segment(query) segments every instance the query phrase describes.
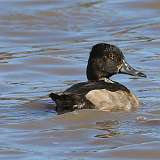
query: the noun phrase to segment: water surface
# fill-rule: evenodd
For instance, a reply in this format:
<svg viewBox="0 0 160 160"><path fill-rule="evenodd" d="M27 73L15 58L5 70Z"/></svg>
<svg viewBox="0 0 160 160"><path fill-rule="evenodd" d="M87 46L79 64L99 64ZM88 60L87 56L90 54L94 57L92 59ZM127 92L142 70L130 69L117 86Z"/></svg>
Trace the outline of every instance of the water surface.
<svg viewBox="0 0 160 160"><path fill-rule="evenodd" d="M159 47L160 41L160 2L157 0L119 0L115 1L107 0L78 0L74 1L58 0L50 1L52 0L11 0L1 1L0 10L0 100L0 159L11 159L32 160L55 159L60 160L71 159L91 160L96 159L108 159L112 160L119 159L160 159L160 71L160 51ZM93 110L86 110L58 115L52 109L52 103L48 96L51 91L58 92L62 91L71 85L86 80L85 70L90 50L93 45L100 42L112 43L120 47L123 51L129 63L136 68L142 70L147 74L148 78L136 78L124 75L117 75L112 78L125 85L135 93L139 98L141 102L141 108L135 112L129 113L117 112L119 113L110 113Z"/></svg>

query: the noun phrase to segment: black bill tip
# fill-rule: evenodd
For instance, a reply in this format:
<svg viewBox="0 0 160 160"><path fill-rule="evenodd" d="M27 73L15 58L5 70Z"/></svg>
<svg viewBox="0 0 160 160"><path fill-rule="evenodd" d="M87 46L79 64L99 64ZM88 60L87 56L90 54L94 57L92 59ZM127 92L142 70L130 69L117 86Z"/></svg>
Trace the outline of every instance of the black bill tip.
<svg viewBox="0 0 160 160"><path fill-rule="evenodd" d="M141 72L139 72L138 71L137 76L145 78L147 78L147 75Z"/></svg>

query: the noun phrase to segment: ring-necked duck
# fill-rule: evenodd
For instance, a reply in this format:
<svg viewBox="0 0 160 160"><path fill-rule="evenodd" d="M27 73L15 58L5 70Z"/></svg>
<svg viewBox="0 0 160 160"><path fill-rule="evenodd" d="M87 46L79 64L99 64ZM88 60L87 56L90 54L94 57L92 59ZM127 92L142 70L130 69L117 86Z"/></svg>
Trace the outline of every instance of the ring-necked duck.
<svg viewBox="0 0 160 160"><path fill-rule="evenodd" d="M133 68L126 62L123 54L121 50L116 46L104 43L100 43L93 46L92 50L91 50L86 71L87 75L88 81L79 83L72 86L61 94L52 93L49 95L56 104L56 109L58 113L61 113L78 109L97 109L107 111L128 111L136 109L139 105L139 101L137 97L128 89L120 83L113 81L109 79L112 75L120 73L121 74L127 74L142 77L146 77L145 74Z"/></svg>

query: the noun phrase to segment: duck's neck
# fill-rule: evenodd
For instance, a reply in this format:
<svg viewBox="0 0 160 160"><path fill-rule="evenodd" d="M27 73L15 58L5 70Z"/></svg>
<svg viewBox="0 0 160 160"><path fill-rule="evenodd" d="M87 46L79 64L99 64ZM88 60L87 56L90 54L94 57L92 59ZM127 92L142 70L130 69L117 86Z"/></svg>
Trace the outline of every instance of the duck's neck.
<svg viewBox="0 0 160 160"><path fill-rule="evenodd" d="M108 78L104 77L105 78L101 78L97 80L88 80L91 82L103 81L107 83L115 83L113 81Z"/></svg>
<svg viewBox="0 0 160 160"><path fill-rule="evenodd" d="M107 83L115 83L113 81L108 78L104 77L105 78L101 78L98 80L102 80Z"/></svg>

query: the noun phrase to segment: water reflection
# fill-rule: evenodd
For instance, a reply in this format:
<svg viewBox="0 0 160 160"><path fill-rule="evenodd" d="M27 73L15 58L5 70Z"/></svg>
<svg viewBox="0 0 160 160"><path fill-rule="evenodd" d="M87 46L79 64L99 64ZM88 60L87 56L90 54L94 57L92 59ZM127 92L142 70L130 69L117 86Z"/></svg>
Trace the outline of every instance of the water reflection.
<svg viewBox="0 0 160 160"><path fill-rule="evenodd" d="M112 138L116 136L120 135L122 134L118 131L115 130L117 130L116 127L117 129L119 124L120 126L120 122L116 120L113 121L111 120L107 121L101 122L96 122L97 129L106 131L106 133L96 135L95 137L102 138Z"/></svg>

